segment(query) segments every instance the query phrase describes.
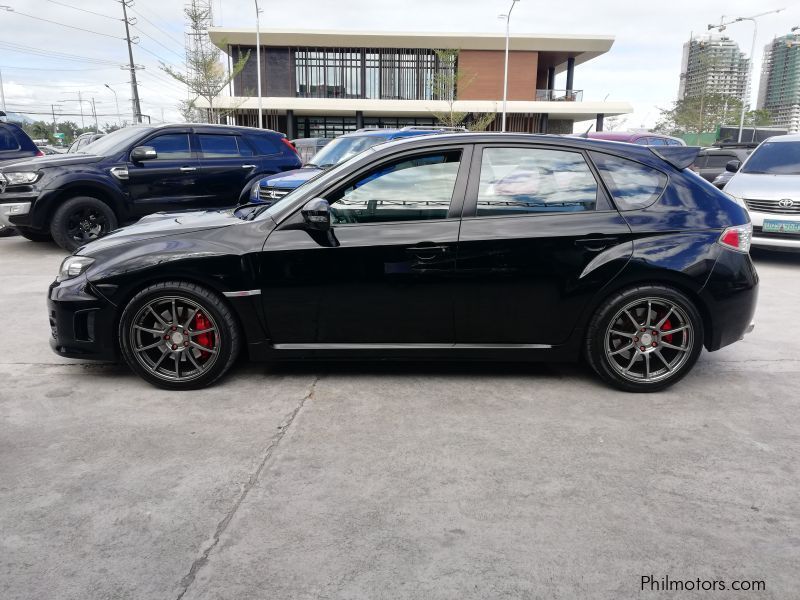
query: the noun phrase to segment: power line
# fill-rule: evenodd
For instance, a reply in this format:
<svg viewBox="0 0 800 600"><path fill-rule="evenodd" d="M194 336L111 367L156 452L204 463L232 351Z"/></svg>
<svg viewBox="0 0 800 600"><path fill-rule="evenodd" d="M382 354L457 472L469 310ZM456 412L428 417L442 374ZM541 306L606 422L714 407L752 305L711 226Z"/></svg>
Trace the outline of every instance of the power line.
<svg viewBox="0 0 800 600"><path fill-rule="evenodd" d="M148 19L147 17L132 7L129 7L130 10L140 17L145 21L155 28L160 31L166 36L176 43L181 49L184 45L183 42L178 40L166 31L156 24Z"/></svg>
<svg viewBox="0 0 800 600"><path fill-rule="evenodd" d="M118 66L97 67L72 69L68 68L52 68L30 67L20 67L16 66L0 65L0 68L4 69L32 71L72 72L96 71L105 70L117 70Z"/></svg>
<svg viewBox="0 0 800 600"><path fill-rule="evenodd" d="M41 49L20 44L8 42L0 41L0 47L14 52L29 54L46 57L55 60L65 60L90 63L91 64L118 65L116 61L66 53Z"/></svg>
<svg viewBox="0 0 800 600"><path fill-rule="evenodd" d="M78 7L62 2L55 0L47 0L48 2L76 10L86 13L91 14L113 20L117 21L121 21L121 19L86 9Z"/></svg>
<svg viewBox="0 0 800 600"><path fill-rule="evenodd" d="M174 64L148 49L140 44L137 44L137 48L143 50L156 58L161 62L169 66L178 67ZM182 68L185 65L181 65Z"/></svg>
<svg viewBox="0 0 800 600"><path fill-rule="evenodd" d="M116 39L125 39L109 34L95 31L51 20L21 12L13 9L10 13L23 16L41 21L46 22L64 27L89 33L105 37Z"/></svg>
<svg viewBox="0 0 800 600"><path fill-rule="evenodd" d="M135 25L131 26L140 33L161 46L168 51L183 59L183 55L177 52L163 44L158 40L151 36Z"/></svg>

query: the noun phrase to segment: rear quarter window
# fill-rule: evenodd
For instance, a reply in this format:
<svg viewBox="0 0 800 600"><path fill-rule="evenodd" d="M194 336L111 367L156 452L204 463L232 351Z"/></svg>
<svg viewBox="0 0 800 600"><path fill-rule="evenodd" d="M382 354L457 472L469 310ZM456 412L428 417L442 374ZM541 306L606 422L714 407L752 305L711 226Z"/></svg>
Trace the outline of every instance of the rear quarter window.
<svg viewBox="0 0 800 600"><path fill-rule="evenodd" d="M20 149L20 145L12 131L8 128L4 127L0 127L0 151L12 151Z"/></svg>
<svg viewBox="0 0 800 600"><path fill-rule="evenodd" d="M249 136L249 140L255 148L258 155L267 155L278 154L282 152L282 145L279 139L272 136L258 135Z"/></svg>
<svg viewBox="0 0 800 600"><path fill-rule="evenodd" d="M660 171L637 162L619 157L595 152L589 152L618 209L622 211L635 210L645 208L653 204L661 194L666 186L668 179L666 175Z"/></svg>

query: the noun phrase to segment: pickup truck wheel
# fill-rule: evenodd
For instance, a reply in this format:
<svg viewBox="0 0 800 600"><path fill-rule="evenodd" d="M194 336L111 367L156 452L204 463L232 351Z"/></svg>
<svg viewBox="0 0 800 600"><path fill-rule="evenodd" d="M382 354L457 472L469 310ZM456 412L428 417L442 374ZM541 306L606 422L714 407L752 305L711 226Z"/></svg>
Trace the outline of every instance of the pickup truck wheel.
<svg viewBox="0 0 800 600"><path fill-rule="evenodd" d="M48 242L52 241L52 237L50 233L46 231L38 231L27 229L22 228L18 228L17 231L21 236L28 240L35 242Z"/></svg>
<svg viewBox="0 0 800 600"><path fill-rule="evenodd" d="M96 198L84 196L79 196L70 199L62 204L56 211L51 222L51 233L54 240L59 246L71 252L88 243L106 235L117 227L117 219L113 211L107 204Z"/></svg>

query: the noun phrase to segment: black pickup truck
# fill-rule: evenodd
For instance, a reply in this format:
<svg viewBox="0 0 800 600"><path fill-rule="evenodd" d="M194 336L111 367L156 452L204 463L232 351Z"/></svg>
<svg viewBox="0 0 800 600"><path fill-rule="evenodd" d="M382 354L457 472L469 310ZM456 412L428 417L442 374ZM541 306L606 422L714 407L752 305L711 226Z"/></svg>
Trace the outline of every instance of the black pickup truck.
<svg viewBox="0 0 800 600"><path fill-rule="evenodd" d="M111 133L72 154L29 159L0 166L0 224L16 228L23 237L35 241L53 240L64 249L71 251L114 230L119 225L129 223L154 212L234 207L247 198L251 185L263 176L301 167L301 161L293 145L282 133L254 128L200 124L172 124L168 125L128 127Z"/></svg>

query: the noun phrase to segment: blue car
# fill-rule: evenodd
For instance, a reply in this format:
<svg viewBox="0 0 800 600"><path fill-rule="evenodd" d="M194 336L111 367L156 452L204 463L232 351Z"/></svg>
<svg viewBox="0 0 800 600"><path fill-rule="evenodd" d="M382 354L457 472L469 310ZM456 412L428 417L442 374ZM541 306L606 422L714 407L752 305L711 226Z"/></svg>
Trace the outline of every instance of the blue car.
<svg viewBox="0 0 800 600"><path fill-rule="evenodd" d="M408 126L401 128L365 128L338 137L323 148L307 163L302 168L288 171L262 178L252 186L248 202L271 204L325 170L343 162L375 145L389 141L408 137L453 132L462 132L467 130L460 127L426 126Z"/></svg>

